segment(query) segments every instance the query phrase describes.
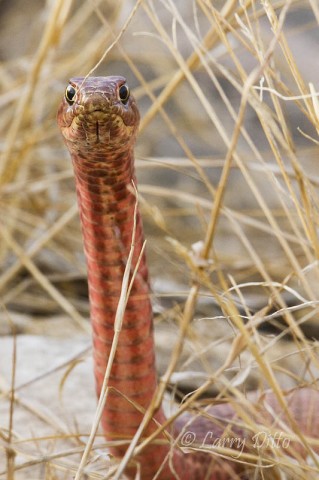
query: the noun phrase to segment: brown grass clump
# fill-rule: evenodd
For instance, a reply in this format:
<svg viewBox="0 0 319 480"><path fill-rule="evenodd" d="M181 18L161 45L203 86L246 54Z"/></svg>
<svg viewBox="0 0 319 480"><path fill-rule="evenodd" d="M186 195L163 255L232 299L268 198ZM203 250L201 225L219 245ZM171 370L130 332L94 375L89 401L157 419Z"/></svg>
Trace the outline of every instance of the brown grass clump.
<svg viewBox="0 0 319 480"><path fill-rule="evenodd" d="M317 59L319 8L314 0L243 1L181 0L112 0L31 2L0 2L1 43L0 244L0 390L0 479L71 479L76 475L92 423L95 401L91 378L89 329L85 266L70 162L54 121L57 108L69 77L93 72L97 75L120 74L126 76L140 105L142 119L136 157L141 207L144 213L148 254L153 281L159 368L164 386L180 401L184 394L197 389L192 405L207 405L206 397L240 397L248 388L272 389L279 398L284 389L316 383L318 376L318 308L319 289L318 194L319 177L316 170L319 124L318 82L319 70ZM99 435L88 451L83 479L117 478L117 465L106 456L104 438ZM317 478L319 466L315 456L296 465L290 458L273 452L271 478ZM254 478L267 478L268 470L259 465Z"/></svg>

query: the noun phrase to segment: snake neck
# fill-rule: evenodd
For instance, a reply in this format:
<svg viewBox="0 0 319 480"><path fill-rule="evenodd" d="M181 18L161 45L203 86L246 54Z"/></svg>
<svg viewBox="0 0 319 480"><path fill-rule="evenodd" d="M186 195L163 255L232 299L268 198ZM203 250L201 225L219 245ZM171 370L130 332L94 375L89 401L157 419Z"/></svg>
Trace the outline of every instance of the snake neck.
<svg viewBox="0 0 319 480"><path fill-rule="evenodd" d="M94 364L97 394L100 395L102 383L114 333L114 321L122 284L122 278L131 246L136 198L132 190L132 181L136 182L133 164L133 152L128 152L117 157L103 158L99 156L85 160L77 153L72 156L75 174L77 192L87 266L94 350ZM139 409L145 410L152 400L157 384L157 378L155 366L152 315L152 308L149 296L148 272L144 253L140 261L127 304L109 384L112 388L109 393L102 419L103 429L108 439L132 437L140 424L142 417ZM144 241L142 221L138 209L136 219L135 245L131 271L131 275L138 261ZM164 417L161 409L155 416L157 421L163 422ZM145 435L155 430L156 424L151 422ZM115 454L123 453L116 450Z"/></svg>

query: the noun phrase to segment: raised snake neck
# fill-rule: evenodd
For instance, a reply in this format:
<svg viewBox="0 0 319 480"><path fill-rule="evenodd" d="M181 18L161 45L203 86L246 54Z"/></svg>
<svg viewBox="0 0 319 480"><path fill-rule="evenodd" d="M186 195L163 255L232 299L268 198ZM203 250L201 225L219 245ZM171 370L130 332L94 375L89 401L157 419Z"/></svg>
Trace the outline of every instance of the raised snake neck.
<svg viewBox="0 0 319 480"><path fill-rule="evenodd" d="M131 187L132 179L136 185L134 169L134 148L139 122L139 112L134 98L131 94L123 77L112 76L108 77L72 78L58 112L58 123L73 162L88 274L89 292L94 351L94 370L97 394L99 396L114 333L114 320L122 284L122 279L131 243L136 199ZM148 268L143 254L126 308L118 346L111 373L109 384L111 388L103 414L102 423L105 436L109 440L128 440L133 437L143 417L143 413L151 403L157 384L155 362L151 303L149 297ZM208 449L234 420L235 410L229 403L209 408L203 416L187 414L180 416L165 437L160 435L157 442L145 448L131 463L131 467L125 471L128 476L134 478L137 463L142 480L150 480L160 471L156 478L162 480L178 479L185 480L217 480L234 478L241 464L221 458ZM314 389L306 388L295 391L287 396L287 402L296 426L301 428L304 434L317 437L319 433L319 393ZM258 423L273 425L273 419L266 404L279 414L281 409L273 394L263 395L263 400L260 404ZM137 210L135 247L132 265L132 271L138 260L144 239L141 217ZM186 451L174 446L172 436L180 436L180 447L195 446L191 444L183 444L185 429L196 436L196 443L201 447L196 451ZM143 436L148 436L156 430L157 425L166 421L161 407L146 428ZM233 433L227 432L228 438L243 437L247 449L249 434L239 427L233 427ZM294 443L289 454L295 456L309 454L306 447ZM118 457L123 457L128 444L110 447L111 453ZM287 418L280 416L281 423ZM256 401L258 394L252 394Z"/></svg>

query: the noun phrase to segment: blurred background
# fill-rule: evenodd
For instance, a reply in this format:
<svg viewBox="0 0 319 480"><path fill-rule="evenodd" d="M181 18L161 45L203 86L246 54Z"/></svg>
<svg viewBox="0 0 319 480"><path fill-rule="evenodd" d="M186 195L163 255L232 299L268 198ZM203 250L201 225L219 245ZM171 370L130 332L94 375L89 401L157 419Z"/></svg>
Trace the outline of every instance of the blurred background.
<svg viewBox="0 0 319 480"><path fill-rule="evenodd" d="M183 308L194 280L200 284L195 317L189 327L180 360L170 384L176 400L200 385L220 367L230 349L240 322L252 325L253 341L284 389L316 380L318 372L317 354L318 324L318 192L319 64L317 60L319 7L313 0L280 0L276 2L189 0L87 0L15 1L1 0L0 5L0 156L0 427L3 439L20 439L21 468L12 478L30 478L30 467L24 464L26 453L33 458L38 478L59 478L60 469L67 479L74 466L71 460L35 461L40 451L61 446L59 435L75 431L86 432L94 415L95 399L91 368L89 310L84 259L71 163L56 124L56 111L71 76L119 74L125 76L137 100L142 119L136 150L136 164L152 282L159 375L164 373L176 344ZM244 388L269 387L248 348L224 375ZM206 393L211 397L225 387L224 380L216 379ZM17 398L10 418L10 388L14 373ZM213 227L209 257L203 262L200 255ZM55 434L55 442L35 444L37 436ZM6 461L0 467L0 478L7 478ZM216 204L216 191L222 194Z"/></svg>

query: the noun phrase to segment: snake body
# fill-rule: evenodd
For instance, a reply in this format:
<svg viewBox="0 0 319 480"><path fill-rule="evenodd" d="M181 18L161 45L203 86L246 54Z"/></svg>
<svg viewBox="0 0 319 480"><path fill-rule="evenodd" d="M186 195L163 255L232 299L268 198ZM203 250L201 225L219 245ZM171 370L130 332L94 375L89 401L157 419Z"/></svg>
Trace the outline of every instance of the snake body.
<svg viewBox="0 0 319 480"><path fill-rule="evenodd" d="M114 320L120 294L123 275L131 244L136 197L132 188L132 180L136 184L134 169L134 148L139 122L139 112L135 101L123 77L112 76L108 77L71 78L58 112L58 124L72 159L87 265L91 318L93 334L94 367L97 395L100 395L107 361L114 333ZM148 271L144 253L140 261L127 304L118 346L109 381L110 390L102 418L102 425L107 440L128 440L133 437L143 417L143 413L151 403L157 384L155 361L151 303L149 297ZM234 407L229 404L222 404L208 409L203 416L186 413L178 418L165 437L161 436L152 444L143 449L125 473L133 479L138 465L142 480L158 479L211 480L235 478L238 463L221 459L208 450L217 438L222 438L223 433L236 416ZM296 427L302 429L304 435L318 436L319 426L319 392L313 388L303 388L289 394L286 399ZM271 392L259 400L260 423L273 422L270 411L280 412L281 408ZM171 447L168 437L182 438L186 431L191 431L198 444L205 447L194 452L189 448ZM137 264L144 240L143 228L140 214L137 210L136 222L135 247L132 264L132 272ZM143 436L151 435L165 420L164 410L160 407L145 430ZM110 450L117 457L123 457L127 447L122 444L114 444ZM306 445L293 447L292 455L308 454ZM238 436L247 435L239 425L232 430ZM189 442L180 446L192 447ZM257 403L257 394L253 394Z"/></svg>

